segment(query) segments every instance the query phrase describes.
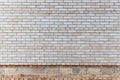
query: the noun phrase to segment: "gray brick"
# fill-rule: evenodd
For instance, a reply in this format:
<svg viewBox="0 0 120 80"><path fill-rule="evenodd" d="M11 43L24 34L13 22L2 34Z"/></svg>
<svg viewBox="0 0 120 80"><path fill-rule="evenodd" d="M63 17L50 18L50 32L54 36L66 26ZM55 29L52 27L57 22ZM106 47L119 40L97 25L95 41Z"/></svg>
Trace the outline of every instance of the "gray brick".
<svg viewBox="0 0 120 80"><path fill-rule="evenodd" d="M119 12L120 14L119 5L119 0L0 0L0 54L1 52L0 60L0 64L12 64L17 65L17 64L21 65L24 64L51 65L104 65L110 65L114 64L119 65L120 60L119 51L119 37L120 32L119 25L119 18L120 20ZM89 70L89 73L91 73L91 70Z"/></svg>

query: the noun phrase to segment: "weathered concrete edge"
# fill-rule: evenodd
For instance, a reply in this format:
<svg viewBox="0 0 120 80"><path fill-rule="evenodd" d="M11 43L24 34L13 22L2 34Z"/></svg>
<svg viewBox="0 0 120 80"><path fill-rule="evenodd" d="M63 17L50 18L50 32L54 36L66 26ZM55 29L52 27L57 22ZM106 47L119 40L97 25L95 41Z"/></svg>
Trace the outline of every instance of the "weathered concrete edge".
<svg viewBox="0 0 120 80"><path fill-rule="evenodd" d="M46 65L47 66L39 65L40 66L36 65L38 66L32 65L25 65L27 66L23 65L15 65L17 66L13 65L1 65L0 68L0 75L17 75L21 74L26 75L71 75L69 74L74 75L88 75L92 74L99 75L107 75L120 76L120 66L114 66L116 65L111 66L105 65L107 66L90 66L92 65L88 66L83 66L85 65L77 66L73 66L75 65L71 66L72 65L68 66L63 65L65 66L63 66L59 65L61 66L57 65L56 66L50 65L52 66Z"/></svg>

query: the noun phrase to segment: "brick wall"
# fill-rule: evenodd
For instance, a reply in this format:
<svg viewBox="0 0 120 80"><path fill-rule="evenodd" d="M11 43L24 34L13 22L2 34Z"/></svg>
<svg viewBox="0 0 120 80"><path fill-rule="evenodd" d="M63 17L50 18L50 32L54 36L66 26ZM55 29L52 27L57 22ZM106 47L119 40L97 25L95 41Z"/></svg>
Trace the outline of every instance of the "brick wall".
<svg viewBox="0 0 120 80"><path fill-rule="evenodd" d="M120 0L0 0L0 64L3 65L120 65L120 10Z"/></svg>

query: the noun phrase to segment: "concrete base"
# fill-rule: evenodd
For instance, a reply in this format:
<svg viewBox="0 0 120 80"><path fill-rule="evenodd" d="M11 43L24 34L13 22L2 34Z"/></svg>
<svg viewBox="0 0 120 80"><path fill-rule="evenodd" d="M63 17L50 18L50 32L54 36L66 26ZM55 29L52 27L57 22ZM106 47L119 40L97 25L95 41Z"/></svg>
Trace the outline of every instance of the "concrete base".
<svg viewBox="0 0 120 80"><path fill-rule="evenodd" d="M14 77L15 79L16 75L18 79L19 78L25 76L23 77L28 78L31 76L32 76L31 79L33 76L34 74L34 78L40 78L38 77L42 78L40 77L44 78L58 78L62 77L64 78L68 77L66 78L71 78L71 79L75 78L75 80L78 80L76 79L81 80L79 79L86 80L99 80L97 79L102 80L120 80L120 66L1 66L0 68L0 72L1 78L12 78ZM33 78L32 80L34 80ZM45 80L47 79L43 79Z"/></svg>

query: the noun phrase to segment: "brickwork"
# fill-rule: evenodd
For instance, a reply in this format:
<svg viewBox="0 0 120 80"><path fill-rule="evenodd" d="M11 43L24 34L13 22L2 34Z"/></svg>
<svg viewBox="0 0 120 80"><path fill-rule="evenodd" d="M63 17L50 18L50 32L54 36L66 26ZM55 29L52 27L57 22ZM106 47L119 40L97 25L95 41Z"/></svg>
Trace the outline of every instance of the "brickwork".
<svg viewBox="0 0 120 80"><path fill-rule="evenodd" d="M120 1L118 0L0 0L0 64L3 65L120 65L120 10Z"/></svg>

